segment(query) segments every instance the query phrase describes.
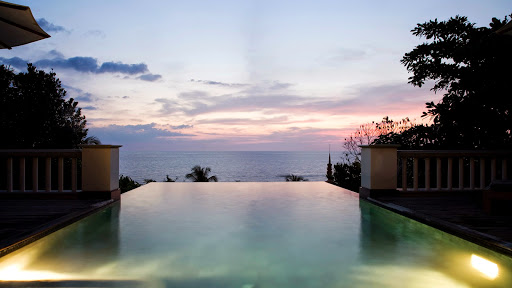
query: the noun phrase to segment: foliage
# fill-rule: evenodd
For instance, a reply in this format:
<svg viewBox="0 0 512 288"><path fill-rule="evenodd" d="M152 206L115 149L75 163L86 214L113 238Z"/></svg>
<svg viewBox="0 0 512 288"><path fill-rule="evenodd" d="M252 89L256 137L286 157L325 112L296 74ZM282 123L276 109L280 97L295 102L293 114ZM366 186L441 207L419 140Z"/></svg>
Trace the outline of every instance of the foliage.
<svg viewBox="0 0 512 288"><path fill-rule="evenodd" d="M77 102L72 98L65 100L66 92L62 87L61 82L54 72L47 73L37 69L31 64L27 64L27 72L16 73L10 68L0 64L0 133L5 136L0 143L0 148L75 148L84 141L87 135L85 116L81 116L81 108L77 107Z"/></svg>
<svg viewBox="0 0 512 288"><path fill-rule="evenodd" d="M102 144L100 140L100 139L95 136L89 136L84 139L83 144L94 145L100 145Z"/></svg>
<svg viewBox="0 0 512 288"><path fill-rule="evenodd" d="M354 162L360 162L360 158L361 150L360 146L372 144L383 135L394 134L399 134L417 125L408 118L405 118L400 121L396 122L390 119L387 115L379 122L373 122L364 124L359 126L356 131L348 136L343 144L343 148L345 152L343 162L346 164Z"/></svg>
<svg viewBox="0 0 512 288"><path fill-rule="evenodd" d="M334 171L333 175L335 184L351 191L358 192L361 182L361 166L360 161L355 161L350 163L338 163L334 165Z"/></svg>
<svg viewBox="0 0 512 288"><path fill-rule="evenodd" d="M285 176L286 182L293 182L308 181L308 179L306 179L302 176L292 174Z"/></svg>
<svg viewBox="0 0 512 288"><path fill-rule="evenodd" d="M415 125L404 131L398 133L394 132L386 134L380 135L378 138L374 140L372 144L396 144L400 145L400 150L423 149L439 149L441 141L438 136L438 131L435 125Z"/></svg>
<svg viewBox="0 0 512 288"><path fill-rule="evenodd" d="M210 176L209 178L209 173L211 172L211 168L209 167L202 168L201 166L197 165L190 170L193 171L185 176L188 179L190 179L194 182L217 182L218 180L216 176Z"/></svg>
<svg viewBox="0 0 512 288"><path fill-rule="evenodd" d="M164 182L176 182L178 178L177 177L174 179L170 178L169 175L166 175L166 179L165 177Z"/></svg>
<svg viewBox="0 0 512 288"><path fill-rule="evenodd" d="M119 186L121 190L121 194L122 193L132 190L141 186L141 184L136 181L132 180L129 176L126 176L120 175L119 182Z"/></svg>
<svg viewBox="0 0 512 288"><path fill-rule="evenodd" d="M409 77L409 83L420 87L429 81L434 81L433 92L444 91L443 99L438 104L426 103L427 112L423 114L433 119L433 127L416 128L416 131L411 131L405 136L417 138L408 142L435 146L445 149L477 149L512 148L512 100L510 86L512 59L512 36L494 33L507 23L507 16L503 21L493 18L489 27L477 27L468 21L467 17L457 16L446 21L435 20L419 24L411 32L416 36L426 38L427 42L417 46L410 52L405 54L401 62L413 76ZM429 140L425 139L424 135L430 135Z"/></svg>
<svg viewBox="0 0 512 288"><path fill-rule="evenodd" d="M153 182L158 182L156 180L148 178L149 179L145 179L143 180L144 184L152 183Z"/></svg>
<svg viewBox="0 0 512 288"><path fill-rule="evenodd" d="M344 188L357 192L359 189L361 177L361 145L371 145L378 141L385 141L383 137L388 136L387 143L391 143L396 140L394 135L400 135L404 132L419 126L408 118L405 118L400 121L393 121L386 116L379 122L373 122L361 125L355 132L349 135L343 144L343 148L345 152L340 162L335 164L333 175L335 184Z"/></svg>

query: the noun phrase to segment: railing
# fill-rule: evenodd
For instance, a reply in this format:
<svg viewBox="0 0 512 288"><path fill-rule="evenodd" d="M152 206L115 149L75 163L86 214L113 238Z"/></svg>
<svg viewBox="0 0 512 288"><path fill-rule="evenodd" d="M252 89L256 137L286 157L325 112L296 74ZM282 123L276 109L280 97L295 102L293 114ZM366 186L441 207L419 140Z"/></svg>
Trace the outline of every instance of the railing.
<svg viewBox="0 0 512 288"><path fill-rule="evenodd" d="M398 151L398 145L388 144L381 145L367 145L361 146L361 178L360 197L365 198L387 195L396 195L397 192L402 193L419 192L474 191L486 189L493 180L506 181L510 179L512 175L508 169L512 156L512 150L502 151L444 151L410 150Z"/></svg>
<svg viewBox="0 0 512 288"><path fill-rule="evenodd" d="M78 149L44 150L27 150L0 150L0 159L6 163L5 170L5 183L0 187L0 191L7 192L24 192L28 191L37 192L43 191L48 192L62 192L67 191L76 192L80 190L78 184L78 162L82 157L82 150ZM52 180L56 180L56 185L52 185ZM44 187L39 187L40 182L43 182ZM27 178L27 171L31 177ZM52 171L58 175L52 175ZM56 168L51 167L56 164ZM65 191L65 181L67 186ZM44 179L42 176L44 172Z"/></svg>
<svg viewBox="0 0 512 288"><path fill-rule="evenodd" d="M398 183L402 182L400 189L404 192L409 191L441 191L464 190L482 190L494 180L506 180L511 179L508 170L508 163L512 155L512 151L439 151L406 150L402 151L397 151L398 165L397 173Z"/></svg>
<svg viewBox="0 0 512 288"><path fill-rule="evenodd" d="M0 191L1 197L18 197L22 194L32 197L31 193L8 193L12 192L71 192L72 196L66 193L49 195L41 193L37 197L54 197L92 197L96 198L120 200L119 179L119 151L120 145L80 145L81 149L41 150L0 150Z"/></svg>

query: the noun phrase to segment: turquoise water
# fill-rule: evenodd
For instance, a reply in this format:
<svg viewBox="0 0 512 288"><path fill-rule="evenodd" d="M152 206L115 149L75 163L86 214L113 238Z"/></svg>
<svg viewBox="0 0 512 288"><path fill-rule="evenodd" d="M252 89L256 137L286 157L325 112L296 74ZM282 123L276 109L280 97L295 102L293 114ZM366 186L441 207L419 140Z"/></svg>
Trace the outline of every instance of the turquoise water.
<svg viewBox="0 0 512 288"><path fill-rule="evenodd" d="M63 285L67 287L91 287L99 281L111 280L132 282L109 282L103 286L168 287L450 287L511 287L512 260L507 257L360 200L357 194L323 182L281 183L249 183L152 183L124 194L121 202L46 237L5 257L0 259L0 279L23 280L52 280L53 285ZM500 273L492 280L472 267L470 258L474 253L497 264Z"/></svg>

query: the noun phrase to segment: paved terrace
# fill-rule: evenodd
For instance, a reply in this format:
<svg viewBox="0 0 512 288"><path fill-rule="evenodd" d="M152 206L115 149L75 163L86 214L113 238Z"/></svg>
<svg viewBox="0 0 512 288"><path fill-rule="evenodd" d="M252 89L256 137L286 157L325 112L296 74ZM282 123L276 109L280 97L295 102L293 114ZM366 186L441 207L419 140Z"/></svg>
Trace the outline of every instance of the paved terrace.
<svg viewBox="0 0 512 288"><path fill-rule="evenodd" d="M109 204L113 203L113 200L71 199L29 199L25 198L15 199L0 199L0 257L49 234L91 214Z"/></svg>

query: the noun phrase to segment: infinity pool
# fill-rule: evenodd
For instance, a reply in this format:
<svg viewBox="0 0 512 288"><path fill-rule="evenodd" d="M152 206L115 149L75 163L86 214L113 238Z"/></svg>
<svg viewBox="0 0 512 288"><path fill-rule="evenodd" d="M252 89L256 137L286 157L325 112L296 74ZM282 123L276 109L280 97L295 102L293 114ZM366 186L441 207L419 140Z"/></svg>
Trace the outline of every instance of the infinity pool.
<svg viewBox="0 0 512 288"><path fill-rule="evenodd" d="M357 194L341 188L321 182L240 183L151 183L124 194L120 202L73 224L0 259L0 279L5 280L0 285L18 287L29 284L40 287L215 287L261 288L270 287L512 287L512 260L505 256L360 200ZM493 272L486 274L475 268L475 256L492 261L490 268Z"/></svg>

